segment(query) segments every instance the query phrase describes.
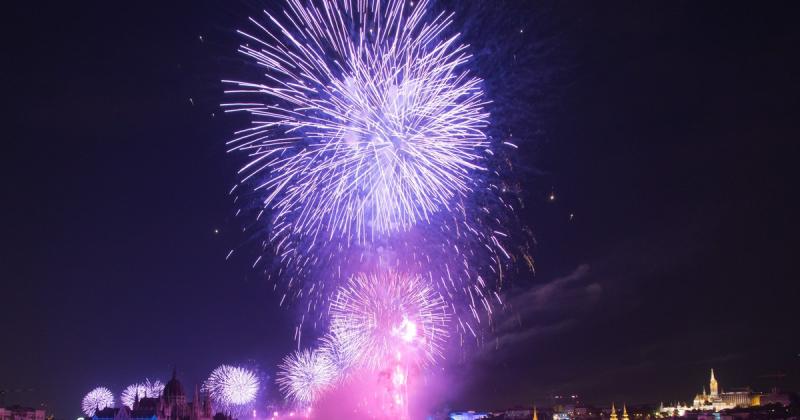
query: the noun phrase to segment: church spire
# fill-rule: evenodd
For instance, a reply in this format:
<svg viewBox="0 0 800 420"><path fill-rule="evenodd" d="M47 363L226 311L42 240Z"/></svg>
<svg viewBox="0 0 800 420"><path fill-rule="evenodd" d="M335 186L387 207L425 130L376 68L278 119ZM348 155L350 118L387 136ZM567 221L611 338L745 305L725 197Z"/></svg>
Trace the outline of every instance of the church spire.
<svg viewBox="0 0 800 420"><path fill-rule="evenodd" d="M610 420L617 420L617 415L614 403L612 402L610 418Z"/></svg>
<svg viewBox="0 0 800 420"><path fill-rule="evenodd" d="M532 420L538 420L537 410L535 404L533 408L533 413Z"/></svg>
<svg viewBox="0 0 800 420"><path fill-rule="evenodd" d="M622 419L625 420L629 420L629 417L627 411L625 403L623 406L623 415Z"/></svg>
<svg viewBox="0 0 800 420"><path fill-rule="evenodd" d="M710 382L710 397L714 397L718 396L718 383L715 377L713 368L711 369Z"/></svg>

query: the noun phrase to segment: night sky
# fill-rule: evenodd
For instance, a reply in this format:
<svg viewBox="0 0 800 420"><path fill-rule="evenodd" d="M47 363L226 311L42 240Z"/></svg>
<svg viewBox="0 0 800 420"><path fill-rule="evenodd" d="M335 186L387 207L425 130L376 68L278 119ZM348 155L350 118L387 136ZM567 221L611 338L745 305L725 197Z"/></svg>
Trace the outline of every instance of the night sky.
<svg viewBox="0 0 800 420"><path fill-rule="evenodd" d="M535 233L536 276L517 279L507 298L515 312L503 314L494 345L473 352L469 363L448 363L448 379L457 384L442 397L455 408L489 408L548 401L556 393L575 393L594 403L689 400L706 382L712 366L723 389L742 386L800 388L800 351L795 178L800 100L797 13L788 3L680 2L535 2L516 0L463 4L447 2L462 18L465 39L475 45L477 68L495 102L493 120L514 135L521 149L516 164L527 207L518 215ZM205 1L16 3L3 11L3 178L0 349L0 389L8 390L1 403L44 404L61 419L78 417L83 394L100 383L116 390L145 377L167 380L174 365L189 390L220 363L253 363L269 374L291 348L295 311L280 309L271 285L250 268L251 254L225 261L229 248L243 244L229 191L239 160L224 153L224 142L241 122L219 114L223 78L254 73L235 53L235 28L259 11L260 3Z"/></svg>

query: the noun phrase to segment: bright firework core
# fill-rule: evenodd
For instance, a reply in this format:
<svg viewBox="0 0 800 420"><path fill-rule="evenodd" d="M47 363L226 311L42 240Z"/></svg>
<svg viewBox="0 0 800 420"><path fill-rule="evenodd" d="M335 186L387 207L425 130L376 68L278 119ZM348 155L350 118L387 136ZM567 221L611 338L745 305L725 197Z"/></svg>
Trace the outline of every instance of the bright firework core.
<svg viewBox="0 0 800 420"><path fill-rule="evenodd" d="M449 315L444 299L419 276L385 270L377 274L361 274L353 276L334 296L331 305L331 331L339 339L344 352L359 366L374 369L386 368L387 361L404 358L416 364L425 365L442 357L442 346L448 335L447 327Z"/></svg>

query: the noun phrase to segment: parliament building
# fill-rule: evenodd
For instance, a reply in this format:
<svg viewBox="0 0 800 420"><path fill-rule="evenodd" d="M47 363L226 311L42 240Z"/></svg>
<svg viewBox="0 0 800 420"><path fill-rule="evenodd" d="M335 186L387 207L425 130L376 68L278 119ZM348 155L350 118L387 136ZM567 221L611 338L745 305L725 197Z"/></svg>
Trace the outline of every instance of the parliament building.
<svg viewBox="0 0 800 420"><path fill-rule="evenodd" d="M165 386L161 396L154 398L145 398L139 399L137 396L132 408L125 406L115 408L108 407L96 412L91 420L230 420L226 416L219 414L214 417L211 403L207 395L202 400L196 386L193 401L188 401L181 382L176 378L176 373L173 369L172 379Z"/></svg>

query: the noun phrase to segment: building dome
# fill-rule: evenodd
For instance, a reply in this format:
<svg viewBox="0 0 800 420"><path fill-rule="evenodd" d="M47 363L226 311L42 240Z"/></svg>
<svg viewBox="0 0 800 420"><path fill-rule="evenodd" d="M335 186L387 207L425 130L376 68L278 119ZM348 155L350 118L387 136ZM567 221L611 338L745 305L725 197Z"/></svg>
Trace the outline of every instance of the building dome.
<svg viewBox="0 0 800 420"><path fill-rule="evenodd" d="M185 398L185 394L181 383L177 380L176 376L176 372L174 369L173 372L172 379L166 383L163 392L163 397L169 400L174 400L180 398Z"/></svg>

